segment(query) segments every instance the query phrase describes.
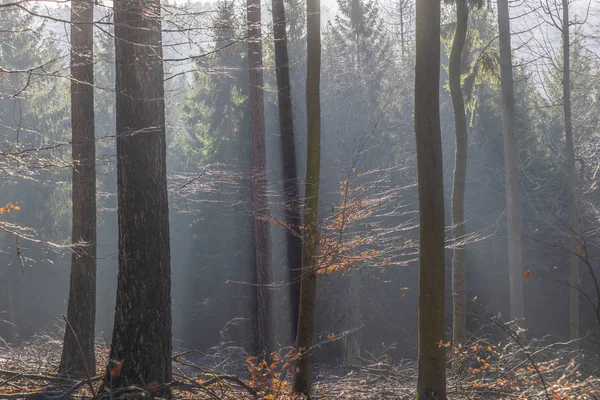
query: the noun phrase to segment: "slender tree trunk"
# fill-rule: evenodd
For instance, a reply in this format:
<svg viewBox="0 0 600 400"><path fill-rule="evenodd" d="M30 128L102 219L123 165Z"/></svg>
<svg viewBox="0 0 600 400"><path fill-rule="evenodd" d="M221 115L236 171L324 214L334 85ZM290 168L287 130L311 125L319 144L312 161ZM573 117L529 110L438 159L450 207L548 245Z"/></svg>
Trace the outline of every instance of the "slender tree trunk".
<svg viewBox="0 0 600 400"><path fill-rule="evenodd" d="M506 205L507 211L508 248L509 270L509 287L510 319L520 319L524 318L523 303L523 281L521 244L521 205L518 180L518 146L516 134L516 125L511 40L508 0L498 0L498 12L501 84L503 107L504 154L505 166Z"/></svg>
<svg viewBox="0 0 600 400"><path fill-rule="evenodd" d="M453 322L453 345L463 344L466 339L466 281L465 248L466 232L464 210L467 163L468 135L464 99L461 85L462 65L462 58L465 45L468 26L468 18L469 12L466 0L456 0L456 13L457 19L456 28L449 60L449 82L454 114L456 142L451 211L454 243L452 266Z"/></svg>
<svg viewBox="0 0 600 400"><path fill-rule="evenodd" d="M72 238L73 250L71 260L71 273L67 317L70 326L66 327L59 371L75 376L84 376L87 369L92 375L96 369L94 351L96 304L96 193L95 142L93 76L93 13L94 3L90 0L73 0L71 4L71 104L72 136Z"/></svg>
<svg viewBox="0 0 600 400"><path fill-rule="evenodd" d="M562 0L563 12L563 24L562 28L563 46L563 101L565 132L565 151L567 166L568 192L569 227L572 231L571 236L571 253L569 259L570 309L570 339L573 340L573 347L578 350L579 346L580 329L579 314L579 258L577 257L578 247L577 233L579 232L579 218L577 204L577 175L575 169L575 155L572 120L571 103L570 60L570 36L569 13L569 0Z"/></svg>
<svg viewBox="0 0 600 400"><path fill-rule="evenodd" d="M305 185L304 228L303 232L302 275L301 282L297 348L300 353L300 357L297 363L294 376L293 391L297 393L302 393L310 397L311 384L312 350L315 318L317 271L317 256L319 245L318 222L318 208L320 173L321 142L320 71L321 67L320 0L307 0L307 66L306 89L307 146L307 155Z"/></svg>
<svg viewBox="0 0 600 400"><path fill-rule="evenodd" d="M115 317L109 363L103 389L118 388L134 385L145 388L154 383L160 385L171 382L172 329L171 296L170 241L166 171L166 148L160 0L115 0L114 7L116 71L117 189L118 193L119 261ZM160 389L158 395L170 396L170 389ZM121 362L120 367L115 369L114 361Z"/></svg>
<svg viewBox="0 0 600 400"><path fill-rule="evenodd" d="M271 284L270 234L268 219L269 213L267 195L266 157L265 142L263 81L262 66L261 9L260 0L247 0L248 42L250 124L252 177L252 200L253 204L257 278L257 302L258 312L257 316L258 344L259 351L268 357L274 349L275 342L273 320Z"/></svg>
<svg viewBox="0 0 600 400"><path fill-rule="evenodd" d="M417 160L420 225L419 272L418 350L418 373L417 396L418 400L446 400L446 373L445 348L438 345L444 338L445 296L445 240L443 172L439 101L440 59L440 0L416 0L416 54L415 77L415 128Z"/></svg>
<svg viewBox="0 0 600 400"><path fill-rule="evenodd" d="M346 315L347 324L346 328L350 330L351 332L344 336L344 348L345 352L344 357L346 365L355 365L360 364L361 348L361 332L360 328L361 320L361 313L360 290L361 274L361 270L352 270L349 277L348 306L346 310L347 316Z"/></svg>
<svg viewBox="0 0 600 400"><path fill-rule="evenodd" d="M299 192L295 148L291 90L286 28L286 18L284 0L272 0L272 11L275 53L276 75L277 81L281 143L281 151L283 171L283 183L285 207L285 221L288 228L286 235L286 243L291 309L292 341L296 340L299 308L300 278L302 247L300 228Z"/></svg>

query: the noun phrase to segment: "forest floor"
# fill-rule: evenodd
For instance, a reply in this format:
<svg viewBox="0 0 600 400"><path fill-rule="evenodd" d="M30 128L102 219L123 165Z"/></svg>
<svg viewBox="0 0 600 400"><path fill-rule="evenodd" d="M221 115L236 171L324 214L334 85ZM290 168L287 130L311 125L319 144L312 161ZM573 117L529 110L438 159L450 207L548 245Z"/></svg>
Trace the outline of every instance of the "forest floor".
<svg viewBox="0 0 600 400"><path fill-rule="evenodd" d="M493 345L481 341L464 350L448 349L449 355L460 361L460 373L450 370L448 374L448 399L567 399L600 400L600 366L591 356L580 353L576 355L557 344L536 343L525 346L509 343ZM293 363L293 354L287 350L276 353L270 364L256 361L234 346L222 345L210 352L186 351L177 353L173 359L173 397L183 399L272 399L289 400L290 376L289 368ZM39 335L23 343L11 345L4 342L0 344L0 399L27 399L31 400L68 399L92 399L97 391L108 361L108 350L104 343L97 343L97 370L87 380L55 375L60 360L61 340L52 337ZM390 364L388 356L378 360L363 360L362 364L335 368L324 365L315 365L313 400L392 400L414 399L417 376L417 365L413 360ZM125 391L116 391L101 398L115 400L136 394L136 398L149 397L158 387L150 385L146 388L129 388Z"/></svg>

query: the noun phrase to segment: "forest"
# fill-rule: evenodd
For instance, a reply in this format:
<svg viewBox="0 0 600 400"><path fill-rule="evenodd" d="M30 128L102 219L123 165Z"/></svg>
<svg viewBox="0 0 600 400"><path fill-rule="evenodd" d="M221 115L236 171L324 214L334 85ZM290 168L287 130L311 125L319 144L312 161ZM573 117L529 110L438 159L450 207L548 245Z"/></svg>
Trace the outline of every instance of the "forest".
<svg viewBox="0 0 600 400"><path fill-rule="evenodd" d="M0 399L266 399L295 400L600 399L600 2L595 0L0 0Z"/></svg>

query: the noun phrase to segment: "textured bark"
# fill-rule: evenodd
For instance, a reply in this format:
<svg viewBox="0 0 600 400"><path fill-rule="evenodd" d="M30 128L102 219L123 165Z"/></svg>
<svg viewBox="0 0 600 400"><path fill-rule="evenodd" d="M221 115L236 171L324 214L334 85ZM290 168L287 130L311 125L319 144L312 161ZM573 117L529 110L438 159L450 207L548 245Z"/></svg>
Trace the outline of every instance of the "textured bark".
<svg viewBox="0 0 600 400"><path fill-rule="evenodd" d="M446 373L445 348L437 344L444 339L445 294L444 209L443 171L439 101L440 59L440 0L416 0L416 54L415 77L415 128L417 160L420 226L419 270L418 353L418 373L417 396L418 400L446 400Z"/></svg>
<svg viewBox="0 0 600 400"><path fill-rule="evenodd" d="M461 85L462 65L462 58L465 45L468 26L468 17L469 13L467 0L456 0L456 28L449 60L449 84L454 112L455 134L456 138L455 161L453 176L453 182L451 212L454 244L452 264L453 326L453 345L463 344L466 339L466 315L465 248L466 232L464 211L467 164L468 135L464 99Z"/></svg>
<svg viewBox="0 0 600 400"><path fill-rule="evenodd" d="M247 0L249 82L250 127L251 145L252 185L252 203L254 214L254 233L256 264L257 292L257 328L258 350L268 358L274 349L275 342L274 335L272 301L272 293L268 285L272 284L269 223L266 217L269 213L267 194L266 156L265 143L264 107L262 62L261 23L261 7L260 0Z"/></svg>
<svg viewBox="0 0 600 400"><path fill-rule="evenodd" d="M301 234L299 228L301 224L299 206L299 192L295 148L292 103L286 28L285 9L284 0L272 0L272 9L275 57L281 141L281 150L283 173L283 190L285 205L285 222L288 227L286 234L286 244L288 271L289 291L291 306L292 341L296 340L299 308L300 277L302 250Z"/></svg>
<svg viewBox="0 0 600 400"><path fill-rule="evenodd" d="M94 350L96 303L96 190L93 73L93 13L94 3L90 0L73 0L71 4L71 108L72 130L72 243L74 247L72 252L70 286L67 314L67 319L73 330L66 326L59 371L74 376L83 377L87 368L92 375L96 369Z"/></svg>
<svg viewBox="0 0 600 400"><path fill-rule="evenodd" d="M568 193L569 227L572 230L569 263L570 307L570 339L574 341L572 345L575 349L579 349L579 340L580 335L579 308L579 259L577 255L578 249L577 233L579 233L579 214L577 206L577 185L578 178L575 169L575 155L572 120L571 103L570 56L569 0L563 0L562 32L563 44L563 106L565 130L565 153L567 165Z"/></svg>
<svg viewBox="0 0 600 400"><path fill-rule="evenodd" d="M296 366L293 385L293 392L302 393L310 397L311 383L312 351L315 318L317 271L316 258L319 246L318 227L318 209L320 174L321 138L320 78L321 60L320 9L320 0L307 0L307 67L306 90L307 146L307 155L305 185L305 199L303 227L302 277L301 281L297 347L301 354Z"/></svg>
<svg viewBox="0 0 600 400"><path fill-rule="evenodd" d="M516 135L516 125L512 57L508 0L498 0L499 46L500 50L501 86L502 91L505 174L507 219L509 271L509 287L510 319L520 319L524 318L523 305L523 287L521 225L521 202L519 193L518 174L518 145Z"/></svg>
<svg viewBox="0 0 600 400"><path fill-rule="evenodd" d="M171 301L170 240L167 190L164 94L160 10L160 0L117 0L114 4L116 73L117 174L119 245L119 262L116 307L110 359L122 362L121 372L111 377L112 360L108 367L103 388L115 388L133 385L147 388L150 383L164 384L171 381L172 328ZM170 396L169 391L165 389L163 395Z"/></svg>

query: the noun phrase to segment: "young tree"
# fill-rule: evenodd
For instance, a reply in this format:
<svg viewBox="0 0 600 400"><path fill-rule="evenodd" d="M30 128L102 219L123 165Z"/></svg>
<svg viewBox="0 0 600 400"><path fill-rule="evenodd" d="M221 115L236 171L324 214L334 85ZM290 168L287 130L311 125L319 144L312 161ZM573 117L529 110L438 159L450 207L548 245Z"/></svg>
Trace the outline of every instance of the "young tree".
<svg viewBox="0 0 600 400"><path fill-rule="evenodd" d="M500 54L501 85L503 106L504 148L507 219L509 269L509 285L510 319L523 319L523 298L521 248L522 244L521 237L521 208L518 179L518 145L516 135L516 128L514 88L509 11L508 0L498 0L499 49Z"/></svg>
<svg viewBox="0 0 600 400"><path fill-rule="evenodd" d="M272 279L271 272L270 236L268 219L264 217L269 215L267 192L266 157L265 140L264 107L262 60L261 14L260 0L247 0L249 83L250 132L251 142L252 194L252 205L255 216L254 221L254 233L256 264L258 350L268 357L273 350L275 346L271 289L269 287Z"/></svg>
<svg viewBox="0 0 600 400"><path fill-rule="evenodd" d="M464 203L467 163L468 135L465 105L461 84L463 51L465 46L469 12L467 0L456 0L456 26L449 61L449 84L454 112L455 134L456 138L455 161L453 176L452 201L451 208L452 230L454 242L452 265L453 328L453 344L457 345L466 342L466 292L465 269L465 249L466 231L464 213Z"/></svg>
<svg viewBox="0 0 600 400"><path fill-rule="evenodd" d="M306 88L307 152L305 187L305 198L303 226L303 234L302 273L301 281L297 347L300 354L294 373L293 392L310 395L311 384L312 348L315 318L317 267L317 257L319 240L318 229L318 203L319 199L321 127L320 87L321 49L320 19L320 0L307 0L307 65Z"/></svg>
<svg viewBox="0 0 600 400"><path fill-rule="evenodd" d="M272 11L278 102L279 118L281 141L281 150L283 173L283 190L285 205L285 221L288 228L286 235L286 244L291 307L292 340L296 340L299 308L300 279L302 248L301 235L299 230L301 222L299 206L300 198L298 183L295 148L289 63L287 40L285 7L284 0L272 0Z"/></svg>
<svg viewBox="0 0 600 400"><path fill-rule="evenodd" d="M482 0L455 0L456 10L456 27L449 59L449 83L454 113L455 133L456 138L455 159L453 178L451 213L454 244L452 263L453 324L453 344L457 345L465 342L466 338L466 278L465 251L466 232L464 212L466 178L467 168L468 132L465 105L461 81L463 65L463 56L467 35L470 7L482 5Z"/></svg>
<svg viewBox="0 0 600 400"><path fill-rule="evenodd" d="M109 363L103 387L112 389L135 385L145 388L154 381L159 385L171 382L171 360L172 346L170 241L167 189L164 94L161 29L161 0L136 1L132 0L117 0L114 5L116 76L117 172L119 247L119 263L115 317ZM164 395L168 395L169 389L162 389Z"/></svg>
<svg viewBox="0 0 600 400"><path fill-rule="evenodd" d="M445 348L439 345L444 337L445 294L444 215L444 200L439 95L440 61L440 0L416 0L416 57L415 80L415 128L417 160L420 226L419 269L418 353L418 375L417 398L421 400L430 399L446 400L446 377Z"/></svg>
<svg viewBox="0 0 600 400"><path fill-rule="evenodd" d="M331 139L336 153L341 161L344 155L356 150L356 146L377 123L373 122L381 115L380 97L384 91L386 76L394 61L394 53L381 14L380 5L374 0L337 0L339 12L329 27L329 33L325 38L325 53L334 59L330 62L325 58L323 70L324 83L323 92L327 91L327 98L336 99L329 104L325 104L323 109L328 111L328 120L334 128L327 137ZM362 272L358 270L350 270L346 279L347 287L343 303L347 305L346 310L343 314L343 329L350 331L343 339L344 360L347 365L361 363L362 330L356 329L363 324L361 310L361 290ZM381 166L381 154L374 151L361 155L360 167L366 170L375 169ZM324 142L326 152L332 143Z"/></svg>
<svg viewBox="0 0 600 400"><path fill-rule="evenodd" d="M74 376L84 376L86 371L95 372L95 356L94 351L96 304L96 195L95 140L93 79L93 15L94 3L90 0L74 0L71 5L71 94L72 148L72 238L73 250L71 260L71 270L70 287L64 341L59 370Z"/></svg>

